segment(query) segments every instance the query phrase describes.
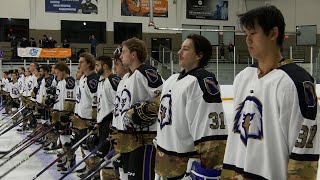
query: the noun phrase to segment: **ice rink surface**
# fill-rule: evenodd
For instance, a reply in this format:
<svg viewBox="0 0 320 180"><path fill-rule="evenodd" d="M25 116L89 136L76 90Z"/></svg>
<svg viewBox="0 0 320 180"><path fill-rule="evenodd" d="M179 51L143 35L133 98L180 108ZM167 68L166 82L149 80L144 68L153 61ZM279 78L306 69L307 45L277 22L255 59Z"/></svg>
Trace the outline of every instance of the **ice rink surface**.
<svg viewBox="0 0 320 180"><path fill-rule="evenodd" d="M33 156L3 178L2 180L30 180L45 167L57 158L55 154L45 154L42 149ZM0 151L4 151L8 150L18 143L28 135L26 134L18 134L16 130L18 126L0 137ZM32 145L20 154L13 158L8 162L1 167L0 168L0 176L25 158L41 146L39 145ZM56 164L36 179L41 180L55 180L62 176L56 169ZM224 101L223 104L225 112L225 117L228 123L232 118L233 101ZM72 173L65 179L69 180L73 180L80 179L76 175L76 173ZM76 151L77 159L76 157L77 164L82 158L81 153L79 149ZM3 116L0 112L0 125L9 119ZM0 164L6 160L7 155L4 159L0 159ZM77 168L82 168L84 165L84 163L79 167ZM318 175L318 180L320 180L319 173Z"/></svg>

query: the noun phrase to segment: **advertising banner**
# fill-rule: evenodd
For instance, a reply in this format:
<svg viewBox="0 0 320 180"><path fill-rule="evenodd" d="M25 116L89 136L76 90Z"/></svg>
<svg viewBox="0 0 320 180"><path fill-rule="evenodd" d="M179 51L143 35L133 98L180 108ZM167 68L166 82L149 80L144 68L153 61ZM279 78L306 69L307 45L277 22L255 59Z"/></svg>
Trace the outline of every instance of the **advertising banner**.
<svg viewBox="0 0 320 180"><path fill-rule="evenodd" d="M228 0L186 0L187 2L186 18L189 19L199 19L218 20L228 20Z"/></svg>
<svg viewBox="0 0 320 180"><path fill-rule="evenodd" d="M70 13L89 14L98 14L98 0L45 0L45 12L58 13Z"/></svg>
<svg viewBox="0 0 320 180"><path fill-rule="evenodd" d="M29 47L25 48L18 48L18 56L21 57L27 57L44 58L67 58L71 57L71 48L40 48Z"/></svg>
<svg viewBox="0 0 320 180"><path fill-rule="evenodd" d="M121 15L124 16L140 16L149 17L150 12L149 5L149 0L121 0ZM156 17L168 17L168 0L153 0L154 8L153 13L155 18Z"/></svg>

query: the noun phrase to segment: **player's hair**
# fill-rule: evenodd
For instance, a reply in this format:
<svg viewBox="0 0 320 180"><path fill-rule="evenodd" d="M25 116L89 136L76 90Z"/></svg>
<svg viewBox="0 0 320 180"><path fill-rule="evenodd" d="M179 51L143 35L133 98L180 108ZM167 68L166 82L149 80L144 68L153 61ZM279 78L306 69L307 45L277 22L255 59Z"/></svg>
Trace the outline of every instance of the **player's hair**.
<svg viewBox="0 0 320 180"><path fill-rule="evenodd" d="M102 66L106 64L110 70L111 68L112 70L112 60L110 56L100 56L95 59L98 61L100 61Z"/></svg>
<svg viewBox="0 0 320 180"><path fill-rule="evenodd" d="M64 72L68 74L70 74L70 70L67 64L63 61L60 61L55 64L55 69L59 69L57 70Z"/></svg>
<svg viewBox="0 0 320 180"><path fill-rule="evenodd" d="M39 64L37 62L33 61L32 63L31 61L31 65L33 63L35 65L35 69L38 69L39 68Z"/></svg>
<svg viewBox="0 0 320 180"><path fill-rule="evenodd" d="M46 72L50 72L50 70L49 65L43 65L39 68L42 69L44 69L42 70Z"/></svg>
<svg viewBox="0 0 320 180"><path fill-rule="evenodd" d="M14 75L19 76L17 71L15 71L11 73L13 74L11 75L16 74Z"/></svg>
<svg viewBox="0 0 320 180"><path fill-rule="evenodd" d="M129 52L136 52L138 58L141 63L145 62L147 57L147 50L145 42L135 37L134 37L127 40L122 43L122 47L125 46L131 51Z"/></svg>
<svg viewBox="0 0 320 180"><path fill-rule="evenodd" d="M94 70L95 68L95 57L91 54L87 52L83 52L85 53L80 54L79 58L82 57L84 58L87 63L88 65L89 63L89 68L90 70Z"/></svg>
<svg viewBox="0 0 320 180"><path fill-rule="evenodd" d="M269 35L270 31L275 27L277 27L279 32L277 39L277 43L279 47L281 47L283 43L284 39L285 25L285 23L283 15L279 9L272 5L267 5L269 6L265 6L253 9L245 13L238 15L240 19L240 24L242 28L244 27L247 29L255 29L256 24L257 25L261 26L262 29L265 35Z"/></svg>
<svg viewBox="0 0 320 180"><path fill-rule="evenodd" d="M20 69L24 72L25 72L25 68L24 67L20 67Z"/></svg>
<svg viewBox="0 0 320 180"><path fill-rule="evenodd" d="M9 75L9 72L7 71L4 72L5 75Z"/></svg>
<svg viewBox="0 0 320 180"><path fill-rule="evenodd" d="M210 42L209 41L209 40L202 36L197 34L189 34L187 37L187 39L191 39L194 47L195 49L196 54L202 53L203 54L202 58L201 58L199 63L199 67L205 67L208 63L212 55L212 47Z"/></svg>

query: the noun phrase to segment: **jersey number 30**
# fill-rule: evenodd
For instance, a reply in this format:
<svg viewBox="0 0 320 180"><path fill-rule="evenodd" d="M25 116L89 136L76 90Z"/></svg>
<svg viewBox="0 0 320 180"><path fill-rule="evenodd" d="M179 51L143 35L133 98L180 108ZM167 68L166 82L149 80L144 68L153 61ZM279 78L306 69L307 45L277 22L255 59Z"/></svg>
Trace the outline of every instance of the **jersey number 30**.
<svg viewBox="0 0 320 180"><path fill-rule="evenodd" d="M313 139L314 139L317 132L317 125L315 125L311 126L310 131L308 127L308 126L303 125L301 129L300 133L298 137L300 140L301 141L297 140L295 144L295 147L302 148L313 148Z"/></svg>
<svg viewBox="0 0 320 180"><path fill-rule="evenodd" d="M224 118L224 113L222 112L218 114L217 112L213 112L209 114L209 118L212 120L212 124L210 124L210 128L213 129L225 129Z"/></svg>

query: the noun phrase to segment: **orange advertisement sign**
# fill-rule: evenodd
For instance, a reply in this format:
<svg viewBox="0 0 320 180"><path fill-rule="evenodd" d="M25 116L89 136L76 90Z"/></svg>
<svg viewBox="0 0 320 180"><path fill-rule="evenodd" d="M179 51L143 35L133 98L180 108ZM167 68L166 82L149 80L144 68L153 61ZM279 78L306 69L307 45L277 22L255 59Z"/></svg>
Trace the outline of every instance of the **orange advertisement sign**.
<svg viewBox="0 0 320 180"><path fill-rule="evenodd" d="M143 16L148 17L150 13L149 4L149 0L122 0L121 3L121 15L124 16ZM153 0L154 8L154 17L168 17L168 0Z"/></svg>
<svg viewBox="0 0 320 180"><path fill-rule="evenodd" d="M42 48L41 52L40 53L39 57L46 58L66 58L71 57L71 48Z"/></svg>
<svg viewBox="0 0 320 180"><path fill-rule="evenodd" d="M40 48L29 47L25 48L18 48L18 56L21 57L31 57L48 58L67 58L71 57L71 48Z"/></svg>

